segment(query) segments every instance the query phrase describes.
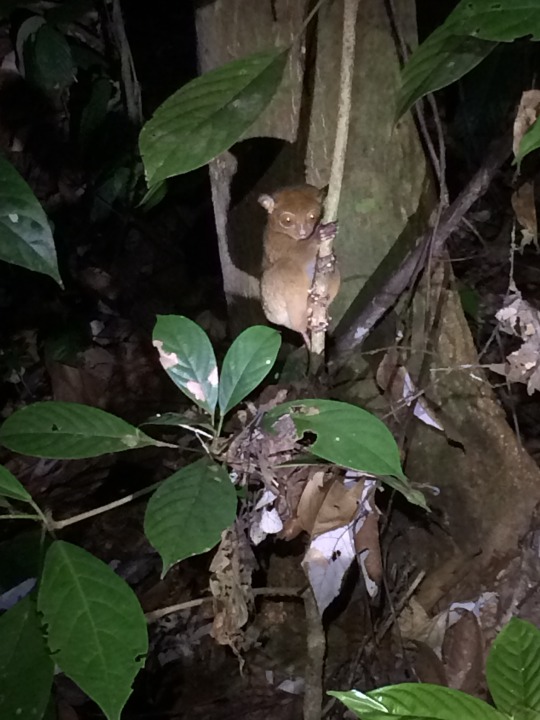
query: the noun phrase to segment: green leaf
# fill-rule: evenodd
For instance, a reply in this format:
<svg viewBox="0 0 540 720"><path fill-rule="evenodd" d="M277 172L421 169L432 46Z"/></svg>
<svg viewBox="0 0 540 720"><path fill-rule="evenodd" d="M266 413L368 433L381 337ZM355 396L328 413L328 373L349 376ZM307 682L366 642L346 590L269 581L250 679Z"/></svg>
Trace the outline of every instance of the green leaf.
<svg viewBox="0 0 540 720"><path fill-rule="evenodd" d="M421 97L428 93L446 86L460 78L474 67L493 50L498 42L508 42L531 34L535 40L540 39L540 4L535 0L462 0L446 20L411 56L404 68L402 76L402 89L398 100L398 118Z"/></svg>
<svg viewBox="0 0 540 720"><path fill-rule="evenodd" d="M115 203L123 198L126 200L133 174L132 169L124 166L120 166L113 169L101 178L99 184L96 184L94 191L95 196L90 218L92 222L101 222L109 216Z"/></svg>
<svg viewBox="0 0 540 720"><path fill-rule="evenodd" d="M64 35L49 24L43 23L34 34L30 35L24 44L24 56L26 77L39 86L46 92L53 91L60 91L68 87L75 79L75 65L71 53L70 47Z"/></svg>
<svg viewBox="0 0 540 720"><path fill-rule="evenodd" d="M38 3L34 0L2 0L0 4L0 20L7 19L13 11L17 8L26 7L30 8Z"/></svg>
<svg viewBox="0 0 540 720"><path fill-rule="evenodd" d="M22 532L0 543L0 593L7 592L27 579L37 577L41 572L44 551L51 542L49 534L44 536L41 529L34 529L29 531Z"/></svg>
<svg viewBox="0 0 540 720"><path fill-rule="evenodd" d="M141 130L139 142L148 184L152 186L169 177L184 173L204 165L237 142L263 111L273 97L280 83L287 60L287 52L274 50L249 56L229 63L205 74L187 84L165 101Z"/></svg>
<svg viewBox="0 0 540 720"><path fill-rule="evenodd" d="M286 414L290 415L300 436L307 432L315 433L317 437L309 447L309 452L335 464L377 476L393 476L402 482L395 486L410 502L426 507L422 494L412 491L402 470L398 448L392 435L386 426L372 414L354 405L337 401L309 399L292 401L278 405L266 414L264 424L268 429L282 416Z"/></svg>
<svg viewBox="0 0 540 720"><path fill-rule="evenodd" d="M208 551L218 543L222 532L233 523L236 515L237 499L235 489L225 468L208 458L204 458L181 469L165 480L148 502L144 525L147 538L163 559L163 576L172 565L188 557Z"/></svg>
<svg viewBox="0 0 540 720"><path fill-rule="evenodd" d="M357 690L352 690L350 691L327 691L328 695L335 697L341 701L348 709L354 712L358 712L368 713L372 711L387 714L386 708L382 701L381 702Z"/></svg>
<svg viewBox="0 0 540 720"><path fill-rule="evenodd" d="M3 466L0 466L0 495L6 497L28 503L31 503L32 499L30 495L19 481L8 469Z"/></svg>
<svg viewBox="0 0 540 720"><path fill-rule="evenodd" d="M93 135L103 122L107 114L109 104L112 94L112 86L109 78L99 77L93 83L89 100L82 112L79 127L79 139L82 146L87 147L91 142Z"/></svg>
<svg viewBox="0 0 540 720"><path fill-rule="evenodd" d="M524 157L540 147L540 121L537 119L524 135L521 140L516 158L517 162L520 163Z"/></svg>
<svg viewBox="0 0 540 720"><path fill-rule="evenodd" d="M144 212L148 212L158 205L167 195L168 188L167 181L165 180L153 186L147 191L142 199L137 206L139 208Z"/></svg>
<svg viewBox="0 0 540 720"><path fill-rule="evenodd" d="M218 371L214 351L208 337L202 328L184 316L167 315L169 316L158 316L153 335L153 343L159 353L160 362L177 387L202 409L213 415L216 406L218 394Z"/></svg>
<svg viewBox="0 0 540 720"><path fill-rule="evenodd" d="M429 684L402 683L403 684L377 689L365 694L355 690L348 692L329 692L328 694L336 697L363 720L386 720L390 717L405 720L505 720L505 716L482 701L459 691L441 686Z"/></svg>
<svg viewBox="0 0 540 720"><path fill-rule="evenodd" d="M397 118L401 117L414 103L427 94L443 88L456 81L475 67L495 49L497 43L482 40L465 35L448 34L440 29L432 35L411 55L402 72L402 84L397 103Z"/></svg>
<svg viewBox="0 0 540 720"><path fill-rule="evenodd" d="M207 415L195 415L170 412L156 415L148 419L141 423L142 426L148 425L157 426L168 426L185 428L190 430L194 427L199 427L204 429L213 434L214 430L213 426L207 421Z"/></svg>
<svg viewBox="0 0 540 720"><path fill-rule="evenodd" d="M0 443L14 452L45 458L64 459L76 459L93 457L113 452L118 452L152 445L164 447L164 444L151 438L125 421L100 409L76 403L49 401L44 401L27 406L17 411L7 418L0 429Z"/></svg>
<svg viewBox="0 0 540 720"><path fill-rule="evenodd" d="M2 640L0 644L0 717L6 720L26 719L39 720L43 717L49 700L53 680L54 666L47 650L34 600L29 595L0 617L0 636Z"/></svg>
<svg viewBox="0 0 540 720"><path fill-rule="evenodd" d="M70 678L100 707L109 720L119 720L121 711L131 693L132 682L142 666L148 647L147 629L144 614L133 591L110 567L81 548L62 541L55 541L47 552L38 598L38 610L42 613L47 627L49 647L58 666Z"/></svg>
<svg viewBox="0 0 540 720"><path fill-rule="evenodd" d="M459 296L464 313L473 320L477 320L480 306L480 295L476 290L470 287L464 286L459 291Z"/></svg>
<svg viewBox="0 0 540 720"><path fill-rule="evenodd" d="M422 492L413 488L405 477L400 478L387 475L382 478L383 482L394 490L400 493L411 503L429 511L425 498Z"/></svg>
<svg viewBox="0 0 540 720"><path fill-rule="evenodd" d="M45 213L30 188L10 163L0 153L0 259L49 276L62 286L57 264L56 252L52 235Z"/></svg>
<svg viewBox="0 0 540 720"><path fill-rule="evenodd" d="M95 3L91 0L70 0L57 5L45 11L44 16L50 24L66 26L82 19L84 15L93 11Z"/></svg>
<svg viewBox="0 0 540 720"><path fill-rule="evenodd" d="M224 359L219 388L219 403L221 414L225 414L244 399L266 376L273 366L281 344L281 336L277 331L265 326L253 326L241 333L231 345Z"/></svg>
<svg viewBox="0 0 540 720"><path fill-rule="evenodd" d="M457 34L470 34L488 40L507 42L523 37L532 35L534 39L540 39L540 7L537 0L462 0L446 20L442 28Z"/></svg>
<svg viewBox="0 0 540 720"><path fill-rule="evenodd" d="M540 631L531 623L514 617L499 634L494 642L487 661L486 672L489 689L497 707L502 711L516 717L529 710L540 713Z"/></svg>

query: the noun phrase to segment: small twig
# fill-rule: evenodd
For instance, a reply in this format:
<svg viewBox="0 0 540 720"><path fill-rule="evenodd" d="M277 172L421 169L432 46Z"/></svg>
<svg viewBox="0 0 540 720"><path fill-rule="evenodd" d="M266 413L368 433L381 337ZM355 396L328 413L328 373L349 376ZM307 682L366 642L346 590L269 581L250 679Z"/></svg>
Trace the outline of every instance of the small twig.
<svg viewBox="0 0 540 720"><path fill-rule="evenodd" d="M440 192L440 201L444 206L448 206L448 194L445 177L446 173L444 134L434 95L430 92L427 97L422 99L416 103L413 109L413 115L417 122L420 133L423 139L435 173L439 182ZM400 26L394 0L386 0L388 5L388 14L395 41L400 62L403 66L409 59L411 52ZM436 151L429 132L424 110L426 99L431 108L436 128L439 148L439 152Z"/></svg>
<svg viewBox="0 0 540 720"><path fill-rule="evenodd" d="M147 622L154 622L168 615L183 611L183 610L199 606L214 599L212 595L207 597L201 598L165 607L145 614ZM302 593L301 589L281 587L268 587L266 588L257 588L253 589L253 595L258 596L269 596L292 597L298 598Z"/></svg>
<svg viewBox="0 0 540 720"><path fill-rule="evenodd" d="M95 508L91 510L66 519L57 521L50 519L47 523L49 530L59 530L82 521L124 505L138 498L148 494L160 486L163 483L159 482L148 487L124 497L105 505Z"/></svg>
<svg viewBox="0 0 540 720"><path fill-rule="evenodd" d="M301 39L306 29L311 21L317 13L321 7L328 0L318 0L318 1L309 13L302 24L293 41L293 43Z"/></svg>
<svg viewBox="0 0 540 720"><path fill-rule="evenodd" d="M330 177L329 188L322 223L326 224L336 221L343 179L350 120L356 37L356 22L359 0L344 0L342 49L341 62L339 100L335 142ZM314 277L310 295L308 315L310 319L311 335L311 357L310 370L315 373L322 363L324 352L326 328L328 324L328 290L329 274L320 269L330 262L333 255L332 250L333 239L331 236L320 243Z"/></svg>
<svg viewBox="0 0 540 720"><path fill-rule="evenodd" d="M120 0L113 0L112 9L112 17L115 35L118 43L120 58L122 82L125 96L127 116L135 128L139 128L142 124L142 108L140 86L137 79L131 52L125 29L121 7Z"/></svg>
<svg viewBox="0 0 540 720"><path fill-rule="evenodd" d="M343 353L351 350L362 343L377 323L395 303L406 288L414 283L426 263L430 252L437 254L441 252L447 240L459 225L465 215L476 201L485 194L494 176L511 154L511 141L509 135L493 143L484 163L450 207L443 212L436 235L432 239L433 231L429 230L423 235L414 250L405 258L396 272L385 284L382 289L362 311L349 328L337 337L332 359L337 365L343 361Z"/></svg>
<svg viewBox="0 0 540 720"><path fill-rule="evenodd" d="M323 685L324 665L326 650L326 639L321 616L311 585L306 590L303 595L305 609L307 640L307 656L305 672L305 691L303 709L303 720L318 720L322 717Z"/></svg>
<svg viewBox="0 0 540 720"><path fill-rule="evenodd" d="M20 513L14 514L8 514L0 515L0 520L31 520L41 522L41 517L37 515Z"/></svg>
<svg viewBox="0 0 540 720"><path fill-rule="evenodd" d="M420 571L407 590L396 605L391 604L391 612L379 628L376 634L376 642L380 643L392 625L396 623L407 602L410 599L424 579L426 575L425 571Z"/></svg>
<svg viewBox="0 0 540 720"><path fill-rule="evenodd" d="M148 623L154 622L168 615L183 611L184 610L199 606L214 599L211 595L210 597L201 598L172 605L145 613L145 617Z"/></svg>

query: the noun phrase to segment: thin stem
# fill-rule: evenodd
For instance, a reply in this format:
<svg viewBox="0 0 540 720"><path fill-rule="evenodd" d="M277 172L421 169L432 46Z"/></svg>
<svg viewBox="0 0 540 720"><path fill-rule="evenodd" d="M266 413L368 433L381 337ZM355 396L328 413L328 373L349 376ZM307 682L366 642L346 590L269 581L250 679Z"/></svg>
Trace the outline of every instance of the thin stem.
<svg viewBox="0 0 540 720"><path fill-rule="evenodd" d="M326 224L336 220L337 216L344 171L350 121L356 38L356 28L359 0L344 0L342 52L341 59L339 100L335 142L330 177L329 186L322 223ZM311 317L311 356L310 369L315 373L321 365L324 352L326 328L328 324L328 274L316 270L310 295ZM332 257L332 239L320 242L317 266L325 265L321 260Z"/></svg>
<svg viewBox="0 0 540 720"><path fill-rule="evenodd" d="M18 514L10 514L0 515L0 520L4 519L7 520L31 520L41 522L42 518L38 515L28 514L20 513L22 514L16 513Z"/></svg>
<svg viewBox="0 0 540 720"><path fill-rule="evenodd" d="M48 521L49 529L58 530L106 512L126 504L138 498L148 494L157 488L162 484L161 481L148 487L117 500L110 503L72 517L64 520L54 521L55 520Z"/></svg>
<svg viewBox="0 0 540 720"><path fill-rule="evenodd" d="M303 594L307 631L307 656L304 674L305 678L305 690L303 708L303 720L320 720L322 715L324 664L326 652L326 637L321 616L313 590L310 585Z"/></svg>
<svg viewBox="0 0 540 720"><path fill-rule="evenodd" d="M220 437L223 425L224 420L224 416L220 414L220 417L216 431L215 438L213 439L217 440Z"/></svg>
<svg viewBox="0 0 540 720"><path fill-rule="evenodd" d="M206 602L212 601L215 597L209 596L172 605L148 612L145 615L147 622L154 622L168 615L188 609L199 606ZM252 591L254 596L274 596L299 598L304 589L300 588L280 587L266 587L264 588L254 588Z"/></svg>
<svg viewBox="0 0 540 720"><path fill-rule="evenodd" d="M132 55L125 29L120 0L113 0L112 13L113 26L120 56L120 63L122 80L128 118L136 129L142 125L142 110L140 86L137 79Z"/></svg>
<svg viewBox="0 0 540 720"><path fill-rule="evenodd" d="M37 503L32 499L30 503L32 507L41 521L45 529L49 531L49 525L50 521Z"/></svg>
<svg viewBox="0 0 540 720"><path fill-rule="evenodd" d="M345 0L343 20L343 39L341 60L339 102L335 141L328 192L325 204L323 223L327 223L335 221L337 217L346 156L352 99L352 87L356 39L356 21L358 10L359 0Z"/></svg>
<svg viewBox="0 0 540 720"><path fill-rule="evenodd" d="M300 28L294 39L292 44L296 44L303 35L306 29L311 21L317 13L321 7L328 0L318 0L318 1L309 13Z"/></svg>

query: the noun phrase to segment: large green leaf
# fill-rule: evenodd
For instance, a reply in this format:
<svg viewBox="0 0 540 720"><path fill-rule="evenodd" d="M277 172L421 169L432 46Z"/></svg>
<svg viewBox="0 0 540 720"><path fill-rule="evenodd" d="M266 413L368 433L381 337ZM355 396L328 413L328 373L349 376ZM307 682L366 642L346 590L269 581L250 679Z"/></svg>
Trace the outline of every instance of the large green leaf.
<svg viewBox="0 0 540 720"><path fill-rule="evenodd" d="M56 252L52 235L45 213L30 188L10 163L0 153L0 260L48 275L61 285L61 281L57 264Z"/></svg>
<svg viewBox="0 0 540 720"><path fill-rule="evenodd" d="M27 406L17 411L7 418L0 429L0 443L15 452L39 457L59 459L75 459L93 457L112 452L118 452L152 445L163 446L164 444L151 438L133 426L121 419L100 409L76 403L49 401L44 401Z"/></svg>
<svg viewBox="0 0 540 720"><path fill-rule="evenodd" d="M402 87L397 105L399 117L422 96L446 86L460 78L474 67L493 50L498 42L506 42L530 35L535 39L540 39L540 1L533 0L462 0L446 20L411 56L404 68L402 78Z"/></svg>
<svg viewBox="0 0 540 720"><path fill-rule="evenodd" d="M487 40L500 41L511 41L526 36L532 35L534 39L540 39L540 3L536 0L461 0L442 27L456 34L470 34Z"/></svg>
<svg viewBox="0 0 540 720"><path fill-rule="evenodd" d="M4 720L28 719L39 720L44 716L52 686L54 667L46 646L34 600L29 595L0 617L0 717Z"/></svg>
<svg viewBox="0 0 540 720"><path fill-rule="evenodd" d="M32 501L32 499L30 495L19 481L8 469L3 466L0 466L0 496L2 496L28 503Z"/></svg>
<svg viewBox="0 0 540 720"><path fill-rule="evenodd" d="M355 690L348 692L329 692L329 694L335 696L363 720L387 720L393 718L404 720L505 720L505 716L482 701L459 691L441 686L428 684L403 683L399 685L384 687L365 694Z"/></svg>
<svg viewBox="0 0 540 720"><path fill-rule="evenodd" d="M411 489L401 467L399 451L394 439L387 427L377 417L354 405L331 400L308 399L292 401L278 405L265 415L265 427L270 427L282 416L286 414L290 415L300 436L307 432L314 433L317 437L308 450L313 454L338 465L378 476L395 476L400 482L394 486L411 502L425 507L425 502L421 494Z"/></svg>
<svg viewBox="0 0 540 720"><path fill-rule="evenodd" d="M165 101L143 128L140 135L140 147L149 187L165 179L201 167L237 142L267 106L279 86L287 60L287 52L275 51L260 53L234 61L207 73L187 84Z"/></svg>
<svg viewBox="0 0 540 720"><path fill-rule="evenodd" d="M271 369L277 356L281 343L281 337L277 331L265 326L253 326L241 333L231 345L224 359L219 386L219 403L221 414L224 415L247 396L264 379Z"/></svg>
<svg viewBox="0 0 540 720"><path fill-rule="evenodd" d="M148 502L144 525L147 538L160 554L163 562L163 575L174 564L188 557L208 551L219 542L222 533L235 519L237 503L235 488L225 468L208 458L204 458L181 469L165 480Z"/></svg>
<svg viewBox="0 0 540 720"><path fill-rule="evenodd" d="M201 327L184 316L167 315L169 316L158 316L153 335L153 343L159 353L160 362L175 384L194 402L204 410L213 415L218 397L218 371L214 351L207 335Z"/></svg>
<svg viewBox="0 0 540 720"><path fill-rule="evenodd" d="M49 24L45 23L38 28L36 32L28 37L24 44L24 56L26 76L30 81L41 87L45 91L59 91L65 89L75 80L75 65L71 53L70 47L64 35Z"/></svg>
<svg viewBox="0 0 540 720"><path fill-rule="evenodd" d="M422 44L411 56L409 60L405 65L402 74L402 84L397 103L397 117L401 116L418 100L429 93L445 87L456 81L476 66L493 51L498 44L465 35L459 35L449 34L439 29Z"/></svg>
<svg viewBox="0 0 540 720"><path fill-rule="evenodd" d="M514 617L499 634L494 642L487 661L486 674L490 692L498 708L512 716L520 717L527 709L540 714L540 630L530 623Z"/></svg>
<svg viewBox="0 0 540 720"><path fill-rule="evenodd" d="M81 548L62 541L55 541L47 552L38 598L38 609L43 615L47 628L49 646L56 662L63 672L97 703L109 720L119 720L121 711L131 693L132 682L143 664L148 648L147 628L144 614L133 591L109 566Z"/></svg>

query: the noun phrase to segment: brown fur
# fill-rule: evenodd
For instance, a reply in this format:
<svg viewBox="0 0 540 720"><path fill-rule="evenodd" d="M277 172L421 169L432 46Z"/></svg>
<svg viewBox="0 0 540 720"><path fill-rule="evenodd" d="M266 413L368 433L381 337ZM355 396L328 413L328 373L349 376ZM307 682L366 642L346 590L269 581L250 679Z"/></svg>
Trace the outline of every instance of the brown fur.
<svg viewBox="0 0 540 720"><path fill-rule="evenodd" d="M261 297L263 309L269 321L301 333L307 341L307 322L308 294L311 287L319 242L317 229L322 210L323 193L311 184L283 189L271 195L261 195L259 201L269 214L263 241L263 258L261 282ZM333 300L338 291L340 282L338 268L329 279L329 303Z"/></svg>

